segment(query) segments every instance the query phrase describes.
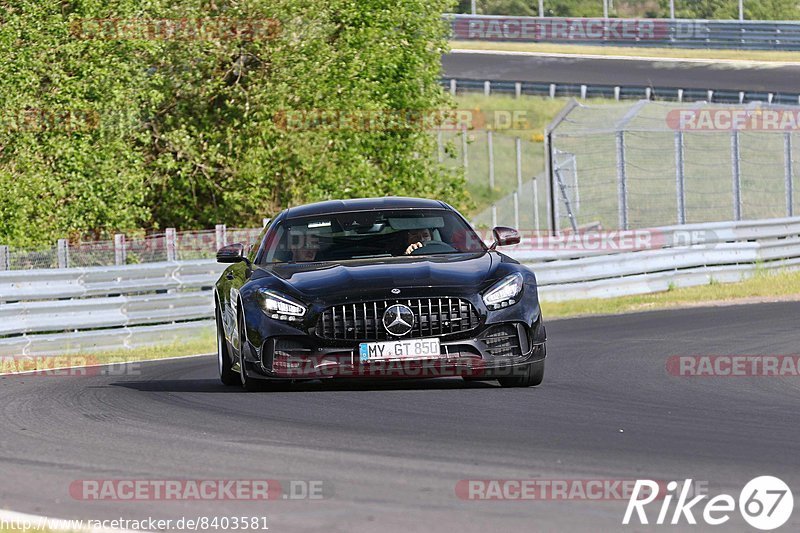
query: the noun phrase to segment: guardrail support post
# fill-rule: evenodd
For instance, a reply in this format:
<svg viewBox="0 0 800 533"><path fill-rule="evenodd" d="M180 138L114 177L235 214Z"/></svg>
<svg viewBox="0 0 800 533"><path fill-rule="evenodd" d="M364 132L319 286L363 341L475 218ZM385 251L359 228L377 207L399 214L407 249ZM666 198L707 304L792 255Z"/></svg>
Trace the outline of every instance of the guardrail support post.
<svg viewBox="0 0 800 533"><path fill-rule="evenodd" d="M491 209L492 226L493 228L497 226L497 208L496 204L493 203Z"/></svg>
<svg viewBox="0 0 800 533"><path fill-rule="evenodd" d="M707 89L707 100L710 104L712 102L713 98L714 91L709 89L708 91Z"/></svg>
<svg viewBox="0 0 800 533"><path fill-rule="evenodd" d="M520 226L519 205L519 193L515 190L513 193L513 199L514 219L515 229L519 230Z"/></svg>
<svg viewBox="0 0 800 533"><path fill-rule="evenodd" d="M581 90L581 99L583 99L585 100L587 96L587 86L585 85L581 85L580 92Z"/></svg>
<svg viewBox="0 0 800 533"><path fill-rule="evenodd" d="M521 96L521 82L515 82L515 98L520 98Z"/></svg>
<svg viewBox="0 0 800 533"><path fill-rule="evenodd" d="M617 131L616 136L618 192L618 207L619 229L624 230L628 230L627 183L624 138L624 131Z"/></svg>
<svg viewBox="0 0 800 533"><path fill-rule="evenodd" d="M678 89L678 102L683 102L684 93L684 89Z"/></svg>
<svg viewBox="0 0 800 533"><path fill-rule="evenodd" d="M678 224L686 224L685 188L684 159L684 140L682 131L675 132L675 153L676 175L676 188L678 219Z"/></svg>
<svg viewBox="0 0 800 533"><path fill-rule="evenodd" d="M167 261L176 261L177 257L176 234L175 228L166 228L166 249Z"/></svg>
<svg viewBox="0 0 800 533"><path fill-rule="evenodd" d="M457 80L455 79L451 79L450 82L450 92L452 96L455 96L457 91Z"/></svg>
<svg viewBox="0 0 800 533"><path fill-rule="evenodd" d="M745 94L744 91L740 91L739 94L739 102L740 104L744 103Z"/></svg>
<svg viewBox="0 0 800 533"><path fill-rule="evenodd" d="M549 89L549 94L550 98L555 98L556 90L556 84L550 84Z"/></svg>
<svg viewBox="0 0 800 533"><path fill-rule="evenodd" d="M784 133L784 157L786 188L786 205L787 217L793 217L793 171L792 148L792 133L788 131Z"/></svg>
<svg viewBox="0 0 800 533"><path fill-rule="evenodd" d="M68 239L58 239L57 244L57 254L58 268L69 268L69 254Z"/></svg>
<svg viewBox="0 0 800 533"><path fill-rule="evenodd" d="M615 86L614 89L614 96L616 101L619 101L620 99L620 94L621 90L619 86Z"/></svg>
<svg viewBox="0 0 800 533"><path fill-rule="evenodd" d="M490 96L491 92L491 82L487 80L487 81L484 82L484 95L486 96Z"/></svg>
<svg viewBox="0 0 800 533"><path fill-rule="evenodd" d="M215 226L215 230L216 246L217 250L218 250L227 245L227 236L226 225L222 224L218 224Z"/></svg>
<svg viewBox="0 0 800 533"><path fill-rule="evenodd" d="M5 271L10 270L10 256L9 247L5 245L0 245L0 271Z"/></svg>
<svg viewBox="0 0 800 533"><path fill-rule="evenodd" d="M738 221L741 220L742 214L741 210L742 206L741 191L740 166L740 142L738 129L732 132L731 143L732 180L733 192L733 210L734 220Z"/></svg>
<svg viewBox="0 0 800 533"><path fill-rule="evenodd" d="M124 234L114 234L114 243L115 265L125 265L127 262L127 255L126 238Z"/></svg>

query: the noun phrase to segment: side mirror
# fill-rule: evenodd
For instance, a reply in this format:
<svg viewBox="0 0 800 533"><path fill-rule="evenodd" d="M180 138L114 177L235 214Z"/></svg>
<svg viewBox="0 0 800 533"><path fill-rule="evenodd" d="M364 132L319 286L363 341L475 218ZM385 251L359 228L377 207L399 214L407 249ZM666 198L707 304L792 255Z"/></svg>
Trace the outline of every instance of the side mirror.
<svg viewBox="0 0 800 533"><path fill-rule="evenodd" d="M515 245L520 243L521 238L519 232L515 229L507 227L498 226L498 227L493 228L493 233L495 241L492 248L499 246Z"/></svg>
<svg viewBox="0 0 800 533"><path fill-rule="evenodd" d="M218 263L237 263L245 260L244 253L244 244L240 243L236 243L222 247L224 248L219 249L216 255L216 259Z"/></svg>

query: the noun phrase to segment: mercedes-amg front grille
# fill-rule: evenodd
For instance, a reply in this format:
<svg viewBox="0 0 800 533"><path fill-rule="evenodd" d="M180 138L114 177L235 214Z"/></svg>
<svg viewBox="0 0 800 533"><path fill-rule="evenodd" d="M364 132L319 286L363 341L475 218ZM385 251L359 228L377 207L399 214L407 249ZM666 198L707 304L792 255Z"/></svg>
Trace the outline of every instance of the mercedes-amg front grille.
<svg viewBox="0 0 800 533"><path fill-rule="evenodd" d="M399 337L388 334L383 324L383 315L388 307L397 304L408 306L414 314L414 323L410 332L400 338L416 337L443 336L468 331L477 327L480 320L477 312L470 302L461 298L444 297L440 298L423 298L374 301L340 305L328 308L322 313L317 323L317 335L325 339L344 340L385 340Z"/></svg>

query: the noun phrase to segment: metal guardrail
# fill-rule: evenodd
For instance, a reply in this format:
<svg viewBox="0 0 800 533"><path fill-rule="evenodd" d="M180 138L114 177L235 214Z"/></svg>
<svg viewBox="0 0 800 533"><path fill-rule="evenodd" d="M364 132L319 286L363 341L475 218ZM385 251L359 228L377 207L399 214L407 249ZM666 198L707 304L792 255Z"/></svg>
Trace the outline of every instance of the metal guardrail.
<svg viewBox="0 0 800 533"><path fill-rule="evenodd" d="M550 83L488 80L457 78L442 78L439 83L454 95L461 92L481 92L488 96L492 94L529 95L549 97L576 98L584 99L593 98L601 98L618 100L648 100L678 102L700 102L734 104L757 102L779 105L800 105L800 92L795 93L760 91L747 91L735 89L725 90L669 87L635 86L618 86L594 84Z"/></svg>
<svg viewBox="0 0 800 533"><path fill-rule="evenodd" d="M608 46L663 47L718 49L780 50L788 51L800 50L800 21L747 21L725 20L583 18L534 17L446 14L445 18L450 24L452 38L460 40L560 43Z"/></svg>
<svg viewBox="0 0 800 533"><path fill-rule="evenodd" d="M108 267L0 272L0 356L19 355L54 355L79 352L105 351L179 341L213 329L213 300L211 288L224 267L208 260ZM526 236L519 245L506 249L507 253L527 265L537 274L541 299L552 301L586 298L600 298L662 291L671 288L706 284L713 280L723 282L738 281L763 269L800 269L800 217L780 219L683 225L610 234L566 233L556 236ZM596 238L638 244L621 248L595 247L584 243Z"/></svg>

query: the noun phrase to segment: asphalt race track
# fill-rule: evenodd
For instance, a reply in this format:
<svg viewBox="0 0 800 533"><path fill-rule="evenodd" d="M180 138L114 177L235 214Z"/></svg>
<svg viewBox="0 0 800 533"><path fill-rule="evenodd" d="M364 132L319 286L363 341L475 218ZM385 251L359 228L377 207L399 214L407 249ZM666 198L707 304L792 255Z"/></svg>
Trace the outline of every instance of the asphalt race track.
<svg viewBox="0 0 800 533"><path fill-rule="evenodd" d="M620 526L626 501L467 501L456 497L455 484L461 479L692 479L706 481L711 495L726 493L737 499L743 485L753 477L772 473L800 491L800 377L677 377L668 375L664 366L669 355L712 354L798 354L800 303L786 302L735 307L700 308L550 322L548 366L544 386L532 389L501 389L492 382L465 384L459 378L346 385L308 383L288 392L246 393L219 385L213 357L142 363L135 375L79 377L0 377L0 508L64 518L175 518L197 516L267 516L270 531L597 531L608 528L641 531L643 526ZM134 479L262 479L323 481L325 500L244 502L82 501L71 498L68 487L75 480ZM747 526L735 511L732 521L714 531L741 531ZM798 530L800 514L797 508L785 530Z"/></svg>
<svg viewBox="0 0 800 533"><path fill-rule="evenodd" d="M610 85L650 86L657 87L779 92L797 93L800 79L800 65L766 65L762 63L711 63L680 61L650 61L571 57L549 57L503 54L467 53L459 52L446 55L442 58L443 77L485 80ZM645 49L641 54L648 55Z"/></svg>

